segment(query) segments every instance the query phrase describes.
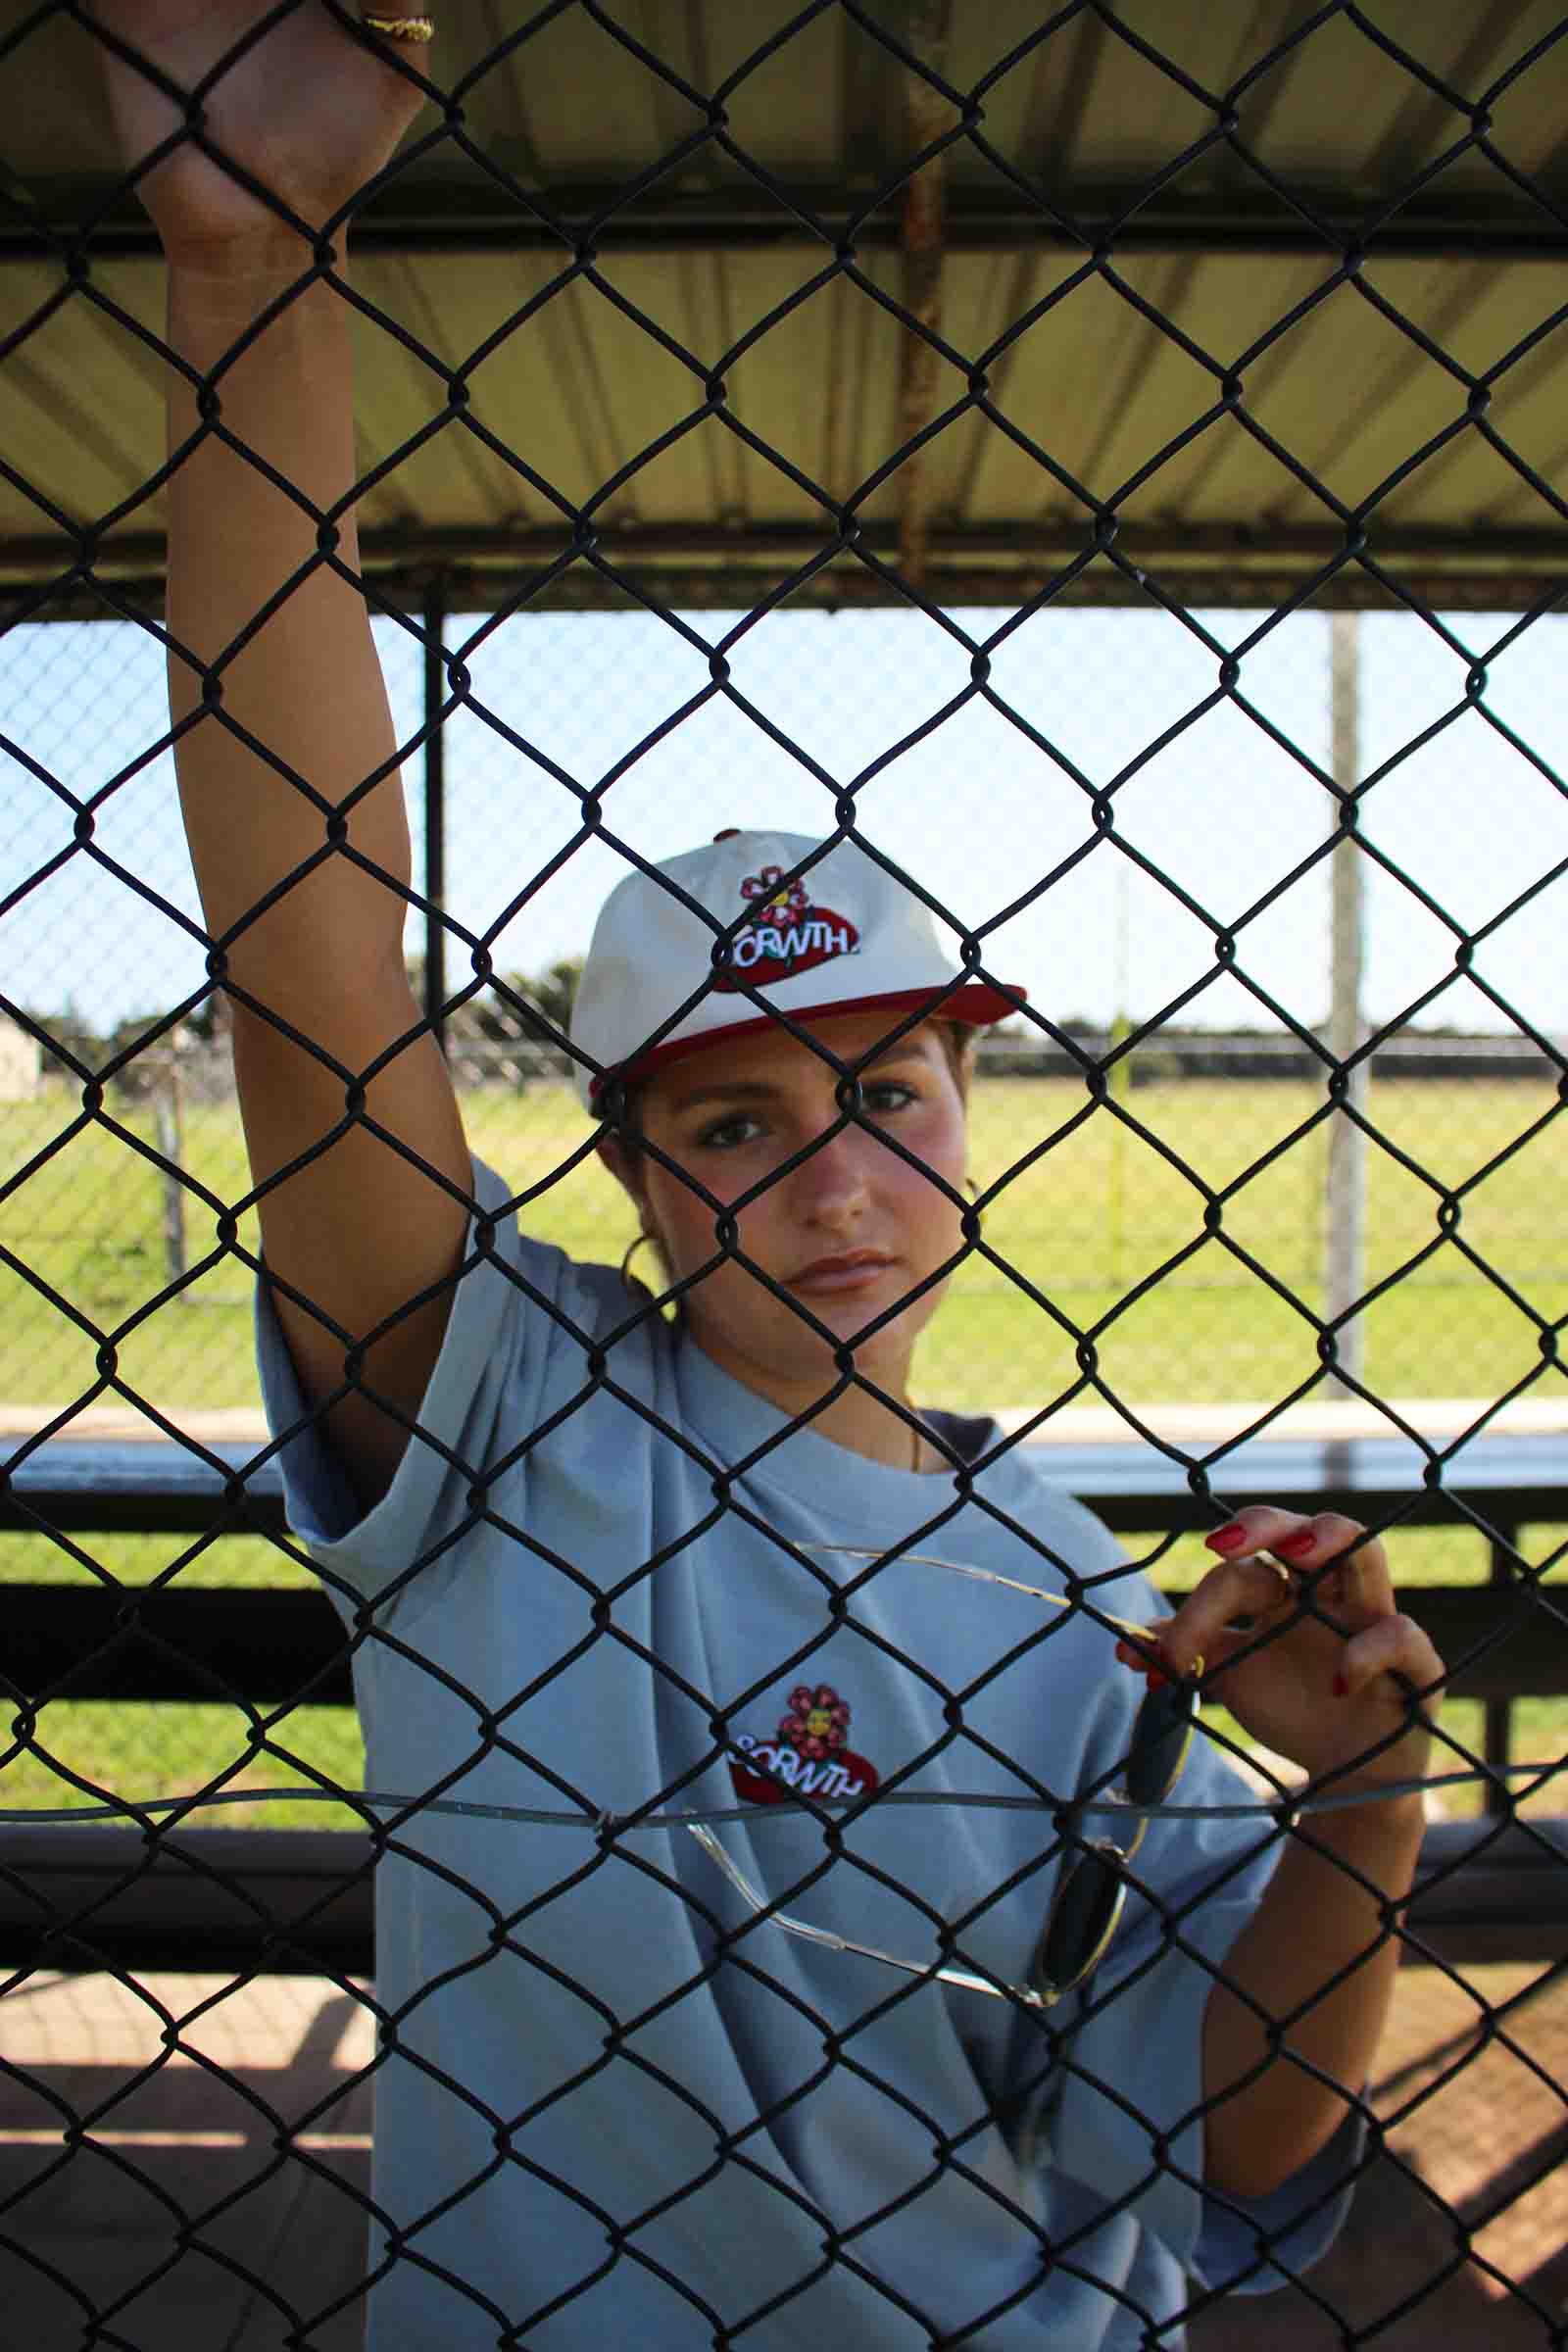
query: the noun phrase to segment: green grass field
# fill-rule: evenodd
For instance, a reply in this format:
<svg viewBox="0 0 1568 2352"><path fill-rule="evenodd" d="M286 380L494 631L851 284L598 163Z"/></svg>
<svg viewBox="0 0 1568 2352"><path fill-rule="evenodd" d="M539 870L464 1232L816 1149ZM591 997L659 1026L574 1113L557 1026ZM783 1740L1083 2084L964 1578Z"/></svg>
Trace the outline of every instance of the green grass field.
<svg viewBox="0 0 1568 2352"><path fill-rule="evenodd" d="M975 1089L972 1164L983 1189L1017 1170L985 1212L985 1240L1002 1264L974 1259L958 1276L916 1363L916 1395L959 1409L1039 1405L1074 1385L1076 1334L1095 1334L1103 1380L1128 1401L1277 1399L1317 1372L1313 1326L1216 1236L1203 1237L1204 1197L1164 1152L1223 1196L1222 1232L1312 1309L1320 1295L1326 1134L1306 1086L1189 1081L1137 1087L1123 1102L1148 1139L1101 1109L1074 1127L1086 1097L1072 1081L989 1079ZM1378 1283L1430 1251L1367 1310L1367 1378L1385 1396L1498 1396L1540 1365L1539 1326L1568 1315L1568 1228L1562 1216L1567 1127L1546 1085L1403 1082L1378 1086L1370 1111L1386 1143L1369 1153L1368 1281ZM233 1257L216 1251L213 1213L192 1200L184 1215L188 1263L214 1260L181 1299L156 1303L167 1280L162 1179L134 1148L100 1124L71 1134L65 1097L6 1108L0 1180L49 1153L6 1200L5 1242L53 1296L0 1268L0 1402L57 1408L94 1390L100 1341L114 1340L122 1378L164 1410L255 1403L248 1276ZM52 1701L25 1749L0 1750L0 1808L78 1802L80 1785L143 1798L220 1784L252 1801L206 1815L212 1822L331 1826L331 1808L261 1801L260 1790L324 1779L355 1787L364 1769L357 1724L349 1710L299 1709L255 1735L239 1708ZM587 1125L566 1088L540 1084L523 1097L488 1090L466 1101L471 1142L519 1190L545 1180L582 1140ZM617 1259L633 1228L611 1179L589 1164L541 1196L530 1229L579 1254ZM186 1166L221 1200L241 1198L246 1183L235 1115L223 1106L186 1112ZM1458 1528L1397 1538L1396 1572L1410 1581L1479 1581L1487 1572L1481 1539ZM201 1550L176 1571L189 1582L277 1585L308 1576L264 1541L236 1540ZM90 1538L83 1546L106 1573L132 1584L168 1572L188 1548L178 1539ZM46 1536L0 1544L0 1582L66 1581L91 1573ZM1546 1760L1568 1748L1568 1706L1526 1701L1516 1709L1516 1754ZM1180 1586L1203 1557L1190 1541L1160 1564L1160 1581ZM1461 1198L1459 1232L1432 1250L1443 1189ZM1478 1747L1480 1709L1455 1703L1446 1719L1455 1739ZM1525 1556L1545 1562L1563 1543L1563 1528L1528 1530ZM1013 1265L1055 1310L1044 1311L1007 1277ZM1123 1306L1129 1291L1168 1266L1148 1296ZM150 1118L126 1114L127 1131L150 1141ZM1557 1786L1534 1802L1568 1810Z"/></svg>
<svg viewBox="0 0 1568 2352"><path fill-rule="evenodd" d="M916 1361L918 1396L959 1409L1038 1405L1075 1383L1078 1336L1095 1335L1102 1379L1128 1400L1280 1398L1317 1374L1316 1330L1267 1277L1314 1310L1320 1305L1327 1132L1320 1100L1305 1084L1183 1081L1134 1088L1124 1107L1149 1133L1133 1133L1105 1106L1081 1119L1087 1097L1074 1080L988 1079L975 1088L973 1171L984 1189L1015 1170L984 1215L987 1250L962 1267ZM1378 1086L1370 1109L1385 1142L1368 1152L1368 1287L1403 1273L1365 1312L1367 1379L1389 1396L1498 1396L1541 1365L1539 1326L1568 1315L1568 1227L1559 1211L1568 1173L1568 1126L1545 1083L1402 1081ZM248 1275L216 1242L214 1213L195 1198L184 1204L187 1262L206 1269L177 1298L156 1304L168 1281L162 1176L133 1147L97 1124L70 1134L65 1097L6 1108L0 1181L57 1146L5 1202L5 1242L52 1295L0 1267L0 1401L59 1406L93 1389L101 1341L114 1340L121 1378L164 1409L254 1403ZM518 1189L544 1182L583 1141L587 1123L566 1087L540 1083L523 1096L484 1089L465 1102L472 1145ZM625 1200L597 1163L584 1163L540 1196L530 1229L577 1254L616 1260L633 1230ZM243 1198L246 1182L236 1115L224 1105L186 1113L186 1166L221 1201ZM1461 1198L1458 1230L1440 1240L1437 1209L1445 1187ZM1175 1160L1223 1197L1219 1232L1204 1234L1205 1197ZM124 1117L129 1133L151 1141L151 1118L144 1111ZM1045 1310L1005 1271L1010 1266L1050 1302Z"/></svg>

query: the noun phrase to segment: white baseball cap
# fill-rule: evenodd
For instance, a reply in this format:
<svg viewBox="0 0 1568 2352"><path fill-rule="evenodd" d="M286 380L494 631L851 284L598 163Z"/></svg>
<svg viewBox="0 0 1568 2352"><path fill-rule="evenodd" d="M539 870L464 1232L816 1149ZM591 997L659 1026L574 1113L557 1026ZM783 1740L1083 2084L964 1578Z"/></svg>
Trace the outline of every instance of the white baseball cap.
<svg viewBox="0 0 1568 2352"><path fill-rule="evenodd" d="M642 1078L666 1062L721 1040L765 1032L775 1026L763 1004L798 1018L884 1009L898 1015L926 1003L931 1016L979 1027L1015 1012L1026 994L968 977L939 944L934 918L922 901L855 844L839 842L796 880L790 877L822 845L792 833L730 829L706 846L663 861L652 876L633 870L613 888L600 912L574 1002L569 1037L588 1061L575 1070L579 1092L590 1108L607 1078ZM732 940L731 956L714 967L714 950Z"/></svg>

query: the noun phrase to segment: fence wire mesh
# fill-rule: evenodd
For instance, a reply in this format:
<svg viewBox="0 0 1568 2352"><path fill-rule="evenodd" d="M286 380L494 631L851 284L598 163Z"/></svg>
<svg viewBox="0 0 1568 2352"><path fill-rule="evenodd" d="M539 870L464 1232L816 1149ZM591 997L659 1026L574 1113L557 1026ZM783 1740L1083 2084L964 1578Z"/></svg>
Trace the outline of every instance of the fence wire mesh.
<svg viewBox="0 0 1568 2352"><path fill-rule="evenodd" d="M1560 1936L1516 1919L1497 1966L1448 1961L1406 1915L1411 1811L1366 1788L1472 1802L1550 1912L1561 1809L1562 1554L1551 1440L1489 1495L1466 1482L1489 1429L1560 1426L1563 790L1547 721L1564 592L1546 570L1508 613L1443 612L1426 576L1379 551L1408 487L1461 451L1484 450L1523 547L1564 505L1534 409L1566 312L1532 275L1527 319L1505 304L1486 336L1381 270L1416 212L1479 170L1559 253L1566 217L1539 135L1568 26L1534 11L1506 56L1438 60L1393 9L1281 8L1241 73L1208 82L1155 11L1071 5L953 24L938 0L702 20L713 61L654 12L558 5L465 25L450 75L422 19L366 19L330 0L15 13L0 80L67 26L111 97L122 161L109 202L64 221L7 188L23 298L0 349L24 371L90 312L172 418L169 462L98 506L0 461L53 553L14 591L3 755L22 846L0 917L21 947L3 1007L45 1074L13 1055L4 1250L17 1442L5 1466L20 1636L68 1596L77 1648L64 1671L10 1676L1 2225L19 2304L46 2298L38 2341L138 2347L244 2296L256 2343L781 2345L813 2328L828 2344L1214 2348L1296 2328L1306 2343L1563 2343ZM1350 1573L1343 1461L1293 1571L1239 1571L1203 1642L1136 1710L1112 1645L1171 1604L1203 1610L1177 1547L1266 1512L1165 1400L1246 1400L1242 1435L1311 1401L1404 1442L1410 1489L1360 1513L1410 1581L1488 1592L1428 1757L1414 1715L1440 1683L1365 1555ZM728 825L782 829L727 912L700 908L704 964L686 1000L621 1002L614 1054L592 1054L567 1002L594 903L626 874L651 933L679 896L663 859ZM1290 583L1225 615L1127 549L1204 443L1264 451L1312 524L1274 533ZM952 981L809 1028L747 971L774 927L835 924L835 877L924 906L950 946ZM1324 54L1405 88L1425 143L1351 220L1262 132L1285 77ZM539 320L613 318L615 365L649 379L643 439L621 447L576 377L584 478L558 478L527 427L474 395ZM360 566L354 514L435 451L511 488L481 596ZM344 259L416 166L460 161L495 210L477 236L505 270L444 313L417 259L394 307ZM638 212L718 173L749 235L775 215L808 258L711 294L708 343L687 341L677 283L620 262ZM999 137L1026 77L1059 71L1069 108L1109 55L1159 163L1107 211ZM1183 175L1218 159L1311 264L1258 276L1233 323L1140 238ZM964 340L943 298L944 186L976 172L1066 250L1049 285L1025 271L1003 332ZM1086 1405L1181 1479L1129 1560L1037 1468L1035 1442ZM586 205L557 201L497 93L608 113L616 75L647 78L662 137ZM1001 600L1002 555L943 595L943 466L1020 467L1018 516L1055 517L1060 553ZM841 38L887 152L840 185L781 171L769 112L794 106ZM262 2082L223 2024L303 1953L332 1982L315 2039L336 2066ZM335 1637L277 1669L161 1612L325 1583ZM698 1006L746 1004L758 1029L728 1047L721 1118L615 1068ZM98 1523L36 1498L62 1442L98 1432L84 1481L118 1476L106 1407L162 1440L161 1494ZM1313 376L1330 426L1303 444L1282 430L1282 386L1328 305L1377 317L1384 371L1367 387ZM743 556L636 554L637 502L700 439L719 536ZM879 425L802 427L839 398L806 333L814 301L860 324L886 361ZM215 2097L243 2146L232 2180L147 2125L150 2094L179 2068ZM348 320L361 343L414 365L423 415L356 452ZM133 189L154 211L177 282L167 325L99 265ZM1093 467L1040 430L1030 369L1109 372ZM1385 693L1347 759L1327 603L1383 602L1362 649ZM1103 321L1150 334L1190 387L1135 453L1117 437L1135 349ZM270 1438L225 1447L220 1413L251 1401L239 1329L268 1245ZM96 1971L122 2004L98 2068L25 2022ZM348 1858L270 1892L254 1824L353 1824ZM169 521L167 609L128 580L113 536L157 498ZM150 1015L123 976L136 924L183 937L184 978ZM930 1026L970 986L1008 1015L964 1080ZM141 2208L114 2260L61 2234L59 2200L97 2192ZM318 2198L313 2227L352 2250L294 2272L270 2230L276 2193ZM1397 1679L1334 1695L1348 1632L1401 1626ZM104 683L50 676L60 615L95 599ZM330 1955L334 1910L375 1885L376 1976ZM206 913L166 865L170 768L178 770ZM416 861L388 795L419 760L436 831ZM1387 426L1350 488L1336 437L1376 391ZM243 1963L189 1997L160 1971L245 1943ZM1535 1693L1525 1768L1480 1708ZM747 503L780 482L796 519L748 549ZM876 1243L815 1280L798 1255L829 1232ZM145 667L168 655L172 720L147 717ZM664 1261L613 1269L640 1210ZM1460 1849L1423 1848L1417 1894L1441 1894ZM1381 1962L1421 1960L1396 1991L1380 2058ZM1408 1401L1470 1399L1435 1442ZM231 1040L252 1163L239 1156L225 1063ZM911 1405L908 1340L942 1304ZM1420 360L1422 392L1397 402L1392 352Z"/></svg>
<svg viewBox="0 0 1568 2352"><path fill-rule="evenodd" d="M1336 1225L1315 1060L1223 971L1183 906L1114 852L1091 858L1004 932L997 950L1088 1055L1107 1054L1142 1121L1216 1186L1247 1172L1227 1226L1321 1314ZM1179 1256L1192 1232L1192 1188L1127 1121L1096 1119L995 1199L989 1237L1089 1328L1155 1266L1159 1285L1105 1332L1105 1377L1129 1400L1272 1400L1316 1369L1316 1331L1222 1249ZM155 1047L139 1044L166 1006L202 991L205 954L128 893L106 924L100 868L74 856L37 884L12 917L11 993L42 1030L97 1069L122 1054L108 1097L124 1125L225 1200L243 1190L244 1153L221 1006L209 1000ZM1452 966L1437 923L1393 877L1373 872L1362 918L1376 1127L1429 1176L1461 1184L1513 1144L1554 1102L1552 1065L1526 1037L1396 1033L1417 976ZM1273 907L1248 961L1319 1033L1334 979L1321 790L1241 717L1218 743L1210 713L1203 763L1120 787L1117 806L1146 855L1178 869L1202 832L1210 759L1248 774L1248 795L1205 855L1208 892L1223 905L1256 904L1279 878L1285 834L1306 871ZM1349 1324L1376 1391L1400 1399L1430 1393L1430 1315L1447 1311L1454 1333L1446 1388L1474 1398L1499 1396L1539 1361L1535 1331L1496 1281L1453 1249L1410 1262L1431 1236L1430 1187L1389 1151L1372 1150L1361 1176L1366 1290L1403 1269ZM91 1133L14 1204L11 1246L99 1327L122 1323L187 1269L202 1224L182 1186ZM608 771L676 699L661 675L658 621L517 615L469 658L479 698L579 777ZM1055 613L1049 663L1030 653L1011 664L1008 697L1086 769L1116 775L1204 692L1209 662L1157 615ZM950 728L899 763L898 809L876 812L882 845L951 905L1001 902L1012 827L1032 827L1045 865L1073 853L1090 821L1011 777L996 721L989 736ZM10 734L54 775L109 779L161 737L166 691L161 647L141 630L33 624ZM776 721L857 770L902 728L895 615L776 616L748 689ZM617 785L618 820L648 855L710 837L735 812L737 775L779 821L808 832L821 793L725 706L703 712ZM489 989L446 1017L448 1056L476 1149L508 1169L566 1158L587 1129L561 1057ZM1025 1408L1074 1376L1069 1336L1051 1340L1013 1285L984 1263L962 1267L920 1365L927 1394L961 1409ZM220 1259L126 1341L125 1375L159 1405L256 1405L246 1268ZM515 753L461 710L447 727L443 904L476 935L492 923L491 847L498 828L551 824L559 786L517 793ZM1384 778L1362 824L1445 904L1479 890L1464 854L1470 777L1449 731ZM974 1166L988 1186L1082 1100L1074 1053L1016 1021L987 1048L974 1100ZM1465 1233L1495 1274L1549 1314L1568 1297L1568 1257L1538 1150L1519 1149L1468 1195ZM1361 735L1370 771L1448 708L1444 675L1422 673L1417 620L1368 615L1361 625ZM548 997L553 960L569 976L615 860L598 850L570 865L491 946L513 993ZM1329 619L1298 614L1250 661L1248 690L1314 761L1330 759ZM38 1407L62 1405L92 1380L94 1340L13 1281L0 1351L0 1394ZM122 786L98 812L94 839L196 917L175 825L170 754ZM1538 888L1496 938L1494 974L1551 1034L1552 889ZM1506 786L1518 827L1478 886L1489 911L1529 892L1550 826L1530 802L1527 762L1510 753ZM581 1252L602 1218L635 1231L608 1178L538 1202L531 1230ZM1552 637L1536 635L1499 680L1499 707L1528 742L1545 740ZM419 653L386 620L376 625L400 742L416 739L423 719ZM16 1159L54 1131L78 1080L56 1059L11 1114ZM39 867L71 839L71 809L18 787ZM1105 717L1097 751L1077 714L1051 710L1062 667ZM998 823L981 841L953 841L946 811L984 792ZM1439 1000L1449 1028L1474 1028L1482 1001L1460 987ZM1200 1019L1158 1017L1207 968ZM1306 1129L1271 1167L1254 1169L1259 1138ZM416 915L409 935L421 1001L427 947ZM447 622L456 646L483 624L475 614ZM1006 623L1000 612L965 615L981 635Z"/></svg>

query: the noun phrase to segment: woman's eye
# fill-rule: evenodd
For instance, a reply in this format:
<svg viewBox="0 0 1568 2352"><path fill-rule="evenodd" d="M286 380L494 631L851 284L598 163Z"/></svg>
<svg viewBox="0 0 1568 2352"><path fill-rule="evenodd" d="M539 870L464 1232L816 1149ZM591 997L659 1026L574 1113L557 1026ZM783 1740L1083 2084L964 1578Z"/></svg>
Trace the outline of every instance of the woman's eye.
<svg viewBox="0 0 1568 2352"><path fill-rule="evenodd" d="M915 1090L903 1082L888 1081L862 1085L861 1091L864 1106L868 1111L881 1115L902 1109L917 1100Z"/></svg>
<svg viewBox="0 0 1568 2352"><path fill-rule="evenodd" d="M750 1141L760 1131L759 1123L754 1117L739 1114L716 1121L700 1133L698 1140L701 1147L723 1150L733 1148Z"/></svg>
<svg viewBox="0 0 1568 2352"><path fill-rule="evenodd" d="M763 1121L755 1114L738 1112L716 1119L700 1130L695 1140L699 1148L725 1151L739 1149L760 1139L765 1132ZM903 1081L869 1081L861 1083L861 1101L863 1115L878 1118L894 1115L918 1100L918 1090Z"/></svg>

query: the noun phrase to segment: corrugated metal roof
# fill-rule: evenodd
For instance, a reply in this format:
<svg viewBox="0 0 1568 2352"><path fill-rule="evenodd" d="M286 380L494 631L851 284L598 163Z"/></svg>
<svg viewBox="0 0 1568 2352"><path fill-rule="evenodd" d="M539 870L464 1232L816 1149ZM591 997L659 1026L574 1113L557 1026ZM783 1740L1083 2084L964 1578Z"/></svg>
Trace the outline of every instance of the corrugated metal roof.
<svg viewBox="0 0 1568 2352"><path fill-rule="evenodd" d="M1069 599L1137 600L1142 576L1186 601L1278 601L1334 562L1359 519L1387 573L1432 603L1534 604L1560 572L1568 428L1558 379L1568 341L1560 265L1568 248L1568 26L1555 0L1374 0L1361 10L1284 0L1146 0L1047 11L1021 0L904 0L804 11L770 0L623 0L615 10L569 7L509 47L527 15L490 0L448 1L430 70L462 109L365 215L353 282L382 319L361 321L360 408L367 471L448 418L364 498L366 550L389 578L445 564L464 602L506 599L567 545L573 515L588 509L608 560L668 601L751 602L835 543L842 512L878 566L844 549L806 592L832 603L895 598L902 564L948 600L1015 602L1078 564ZM103 570L150 581L161 564L160 509L136 494L161 452L160 360L91 291L157 333L162 269L141 213L114 192L88 32L63 10L0 0L0 577L42 579L69 568L74 526L117 516L100 540ZM548 591L554 603L613 599L613 581L579 560ZM898 306L925 303L942 347L927 364ZM1377 579L1354 564L1335 580L1334 601L1380 600ZM85 285L67 290L81 221L98 216ZM942 420L916 460L894 463L912 423ZM946 138L910 199L913 159ZM409 146L442 127L428 107Z"/></svg>

